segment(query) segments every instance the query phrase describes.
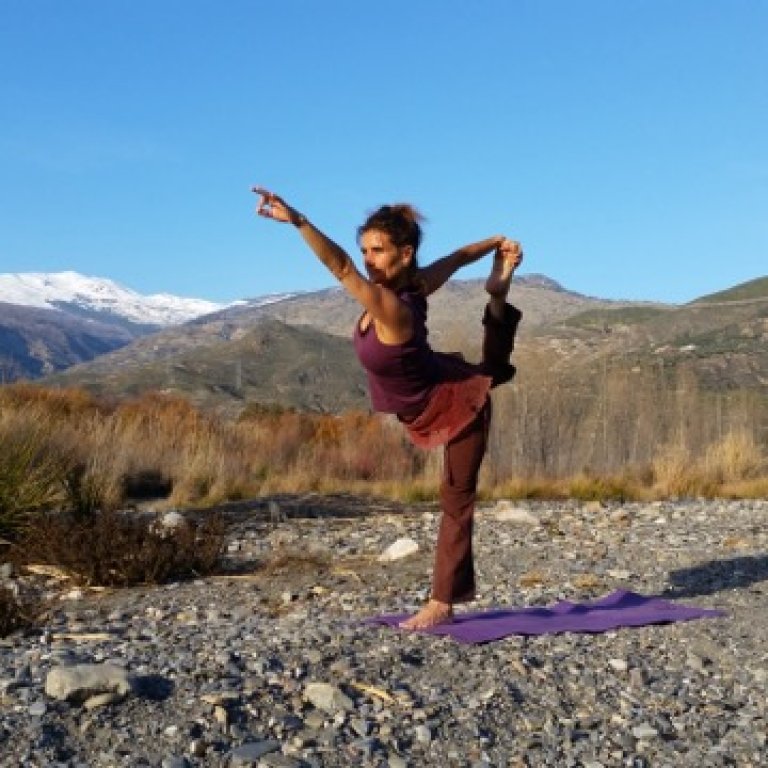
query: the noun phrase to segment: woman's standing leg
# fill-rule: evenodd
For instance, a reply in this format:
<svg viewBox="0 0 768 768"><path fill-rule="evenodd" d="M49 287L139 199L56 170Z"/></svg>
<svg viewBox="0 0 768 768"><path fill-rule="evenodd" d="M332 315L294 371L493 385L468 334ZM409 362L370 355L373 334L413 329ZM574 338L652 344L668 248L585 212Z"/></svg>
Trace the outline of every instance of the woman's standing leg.
<svg viewBox="0 0 768 768"><path fill-rule="evenodd" d="M486 450L491 411L490 399L470 426L445 446L443 472L440 493L442 515L437 541L432 597L437 600L453 604L473 600L475 593L475 578L472 545L472 536L479 471Z"/></svg>
<svg viewBox="0 0 768 768"><path fill-rule="evenodd" d="M403 623L404 628L421 629L451 620L453 604L473 599L475 592L475 578L472 545L472 531L479 472L486 447L491 412L490 399L471 424L445 446L443 473L440 492L442 514L437 539L431 599L417 614Z"/></svg>

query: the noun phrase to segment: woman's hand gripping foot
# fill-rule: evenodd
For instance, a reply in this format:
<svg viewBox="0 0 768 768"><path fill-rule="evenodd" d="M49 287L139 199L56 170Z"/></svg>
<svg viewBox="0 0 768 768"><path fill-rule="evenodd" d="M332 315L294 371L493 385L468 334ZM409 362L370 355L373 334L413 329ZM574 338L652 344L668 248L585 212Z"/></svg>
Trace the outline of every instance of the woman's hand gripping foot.
<svg viewBox="0 0 768 768"><path fill-rule="evenodd" d="M506 299L509 289L512 276L515 270L522 262L523 254L522 248L519 242L505 238L495 250L491 272L485 284L486 291L492 298Z"/></svg>

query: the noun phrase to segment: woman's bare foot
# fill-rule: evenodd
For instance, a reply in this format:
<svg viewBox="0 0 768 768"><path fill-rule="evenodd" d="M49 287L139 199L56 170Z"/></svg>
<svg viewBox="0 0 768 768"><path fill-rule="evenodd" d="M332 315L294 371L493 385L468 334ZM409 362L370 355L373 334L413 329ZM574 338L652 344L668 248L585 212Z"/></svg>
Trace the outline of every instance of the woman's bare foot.
<svg viewBox="0 0 768 768"><path fill-rule="evenodd" d="M506 239L499 246L494 253L494 257L491 272L485 284L486 292L493 298L506 299L509 289L513 273L522 260L522 248L518 242Z"/></svg>
<svg viewBox="0 0 768 768"><path fill-rule="evenodd" d="M451 604L431 599L417 614L406 620L400 623L400 627L406 629L426 629L441 624L450 622L453 617L453 610Z"/></svg>

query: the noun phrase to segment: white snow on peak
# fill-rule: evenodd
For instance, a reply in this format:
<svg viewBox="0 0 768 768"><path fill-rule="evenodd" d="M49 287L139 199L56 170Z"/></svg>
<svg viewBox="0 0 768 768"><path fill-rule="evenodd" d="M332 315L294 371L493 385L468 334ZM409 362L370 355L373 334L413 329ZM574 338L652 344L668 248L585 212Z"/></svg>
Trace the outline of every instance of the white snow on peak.
<svg viewBox="0 0 768 768"><path fill-rule="evenodd" d="M196 317L222 309L224 305L200 299L178 297L170 294L141 295L108 279L85 276L72 271L54 273L10 273L0 274L0 301L15 304L45 308L57 308L57 304L69 304L85 310L110 314L138 323L164 326L180 324Z"/></svg>

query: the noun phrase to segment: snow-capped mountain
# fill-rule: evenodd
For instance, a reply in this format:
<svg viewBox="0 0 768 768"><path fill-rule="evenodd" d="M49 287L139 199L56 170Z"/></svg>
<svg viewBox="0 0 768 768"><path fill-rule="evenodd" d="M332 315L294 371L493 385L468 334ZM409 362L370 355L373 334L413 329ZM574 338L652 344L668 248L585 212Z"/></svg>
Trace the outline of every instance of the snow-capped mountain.
<svg viewBox="0 0 768 768"><path fill-rule="evenodd" d="M137 324L159 326L178 325L199 316L220 310L224 305L200 299L178 297L170 294L141 295L108 279L85 276L75 272L69 271L56 273L12 273L0 274L0 302L49 309L65 309L121 318Z"/></svg>
<svg viewBox="0 0 768 768"><path fill-rule="evenodd" d="M204 300L167 294L143 295L107 279L87 276L71 271L55 273L0 273L0 384L23 378L35 379L89 360L127 345L145 335L188 323L204 323L215 318L226 318L227 313L244 307L255 308L289 299L293 294L268 295L224 305Z"/></svg>

